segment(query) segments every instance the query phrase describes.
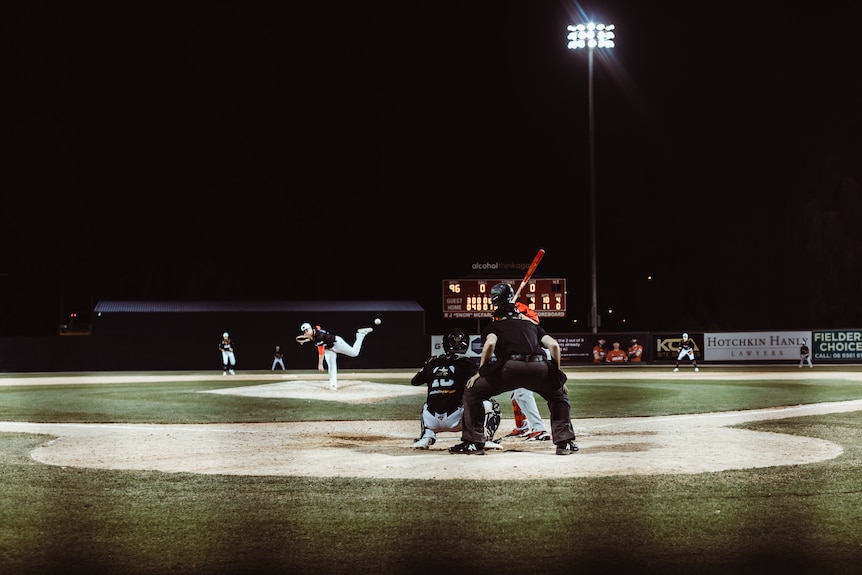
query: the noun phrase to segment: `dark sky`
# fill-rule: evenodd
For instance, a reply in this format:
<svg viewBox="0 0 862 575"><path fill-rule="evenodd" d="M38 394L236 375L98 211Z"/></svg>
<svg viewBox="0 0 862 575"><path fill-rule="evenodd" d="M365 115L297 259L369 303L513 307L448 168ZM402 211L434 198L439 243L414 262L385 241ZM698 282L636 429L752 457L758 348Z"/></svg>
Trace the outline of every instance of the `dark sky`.
<svg viewBox="0 0 862 575"><path fill-rule="evenodd" d="M594 87L598 307L619 309L637 330L806 327L828 319L800 304L819 292L807 285L811 265L801 207L838 188L856 198L862 176L862 91L857 2L825 0L802 12L778 1L706 5L688 2L578 2L551 0L366 1L362 2L156 2L139 5L103 2L7 2L12 106L6 106L10 138L0 282L5 299L0 334L53 331L63 309L104 299L409 299L426 308L430 332L439 332L441 279L468 276L476 261L529 261L540 246L547 251L537 275L567 278L570 319L551 327L568 330L573 317L585 318L590 307L588 71L586 53L566 49L566 25L593 20L616 25L617 47L595 56ZM835 242L859 241L859 232L846 230Z"/></svg>

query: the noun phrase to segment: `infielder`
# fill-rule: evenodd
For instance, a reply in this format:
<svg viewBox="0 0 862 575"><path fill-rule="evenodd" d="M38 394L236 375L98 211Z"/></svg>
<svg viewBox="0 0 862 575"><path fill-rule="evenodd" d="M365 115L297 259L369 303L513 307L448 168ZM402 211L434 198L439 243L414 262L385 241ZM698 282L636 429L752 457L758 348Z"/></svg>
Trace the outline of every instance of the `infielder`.
<svg viewBox="0 0 862 575"><path fill-rule="evenodd" d="M358 357L365 336L373 331L372 327L361 328L356 331L356 337L353 346L349 345L341 336L335 335L317 326L313 326L309 323L303 323L300 328L302 335L296 337L297 342L303 344L310 341L316 344L318 351L318 371L323 372L328 370L330 389L334 391L338 389L337 374L337 355L342 354L352 357Z"/></svg>
<svg viewBox="0 0 862 575"><path fill-rule="evenodd" d="M236 359L232 341L228 332L223 332L222 340L219 344L219 349L221 352L223 363L223 376L227 376L228 372L232 375L235 375L234 367L236 364Z"/></svg>
<svg viewBox="0 0 862 575"><path fill-rule="evenodd" d="M682 359L687 358L690 360L695 372L699 371L695 357L694 344L693 340L690 339L688 333L682 333L682 339L679 345L679 353L676 361L676 365L673 371L675 372L679 371L679 364Z"/></svg>
<svg viewBox="0 0 862 575"><path fill-rule="evenodd" d="M277 365L283 370L285 370L283 359L283 353L280 346L276 345L273 355L273 362L271 367L271 371L275 371Z"/></svg>
<svg viewBox="0 0 862 575"><path fill-rule="evenodd" d="M436 432L460 432L463 413L462 398L467 380L479 370L476 363L465 355L469 345L469 336L459 329L454 329L445 335L443 339L444 353L428 359L423 367L411 380L413 386L428 385L428 393L421 412L421 430L419 438L413 444L414 449L427 449L436 443ZM485 413L484 422L486 448L500 448L499 444L493 441L501 420L501 412L499 404L491 397L484 402Z"/></svg>

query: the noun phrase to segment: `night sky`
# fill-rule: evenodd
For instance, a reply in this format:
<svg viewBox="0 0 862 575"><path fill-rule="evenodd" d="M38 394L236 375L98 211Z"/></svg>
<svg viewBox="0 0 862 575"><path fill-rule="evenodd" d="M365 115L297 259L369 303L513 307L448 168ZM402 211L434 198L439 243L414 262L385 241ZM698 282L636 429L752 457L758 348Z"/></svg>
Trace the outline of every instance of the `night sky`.
<svg viewBox="0 0 862 575"><path fill-rule="evenodd" d="M425 307L429 333L445 330L440 308L442 279L470 276L473 261L529 261L540 246L547 253L536 275L567 278L569 319L549 321L549 329L574 332L573 319L587 320L590 304L588 72L586 52L566 49L566 25L592 20L616 25L616 48L595 54L594 95L598 299L600 310L614 309L601 328L705 330L785 329L862 326L862 82L857 2L824 0L801 12L780 1L707 5L689 2L578 2L551 0L387 1L300 3L285 2L7 2L10 79L6 83L9 142L0 263L0 335L51 335L65 311L107 299L162 300L413 300Z"/></svg>

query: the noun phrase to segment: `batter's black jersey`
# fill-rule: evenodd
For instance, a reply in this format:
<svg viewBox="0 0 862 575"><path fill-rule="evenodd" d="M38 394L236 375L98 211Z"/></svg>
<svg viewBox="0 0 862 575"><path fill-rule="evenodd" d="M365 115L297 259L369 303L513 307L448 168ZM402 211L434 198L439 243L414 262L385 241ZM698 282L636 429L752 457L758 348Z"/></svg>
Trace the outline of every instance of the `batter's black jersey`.
<svg viewBox="0 0 862 575"><path fill-rule="evenodd" d="M430 359L425 365L411 380L412 385L416 386L427 384L428 390L426 401L429 413L451 414L462 405L462 398L467 380L479 370L474 361L464 356L459 356L452 354L443 354Z"/></svg>
<svg viewBox="0 0 862 575"><path fill-rule="evenodd" d="M327 349L331 349L335 342L335 336L329 332L323 329L318 328L314 331L313 340L316 346L323 346Z"/></svg>
<svg viewBox="0 0 862 575"><path fill-rule="evenodd" d="M222 351L233 351L232 342L231 338L226 340L224 338L219 344L219 349Z"/></svg>

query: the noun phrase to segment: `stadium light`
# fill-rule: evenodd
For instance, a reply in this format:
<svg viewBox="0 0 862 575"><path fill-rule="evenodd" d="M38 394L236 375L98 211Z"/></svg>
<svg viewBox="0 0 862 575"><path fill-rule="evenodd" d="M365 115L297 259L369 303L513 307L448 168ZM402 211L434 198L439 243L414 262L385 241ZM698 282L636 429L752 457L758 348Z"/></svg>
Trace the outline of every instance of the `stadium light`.
<svg viewBox="0 0 862 575"><path fill-rule="evenodd" d="M615 38L614 25L590 22L585 24L569 25L567 28L569 32L567 36L569 50L586 49L588 54L588 85L589 143L590 197L591 220L590 225L591 273L591 291L592 297L589 322L593 333L598 332L599 322L597 299L596 227L595 157L593 89L593 72L594 48L610 49L615 46Z"/></svg>

